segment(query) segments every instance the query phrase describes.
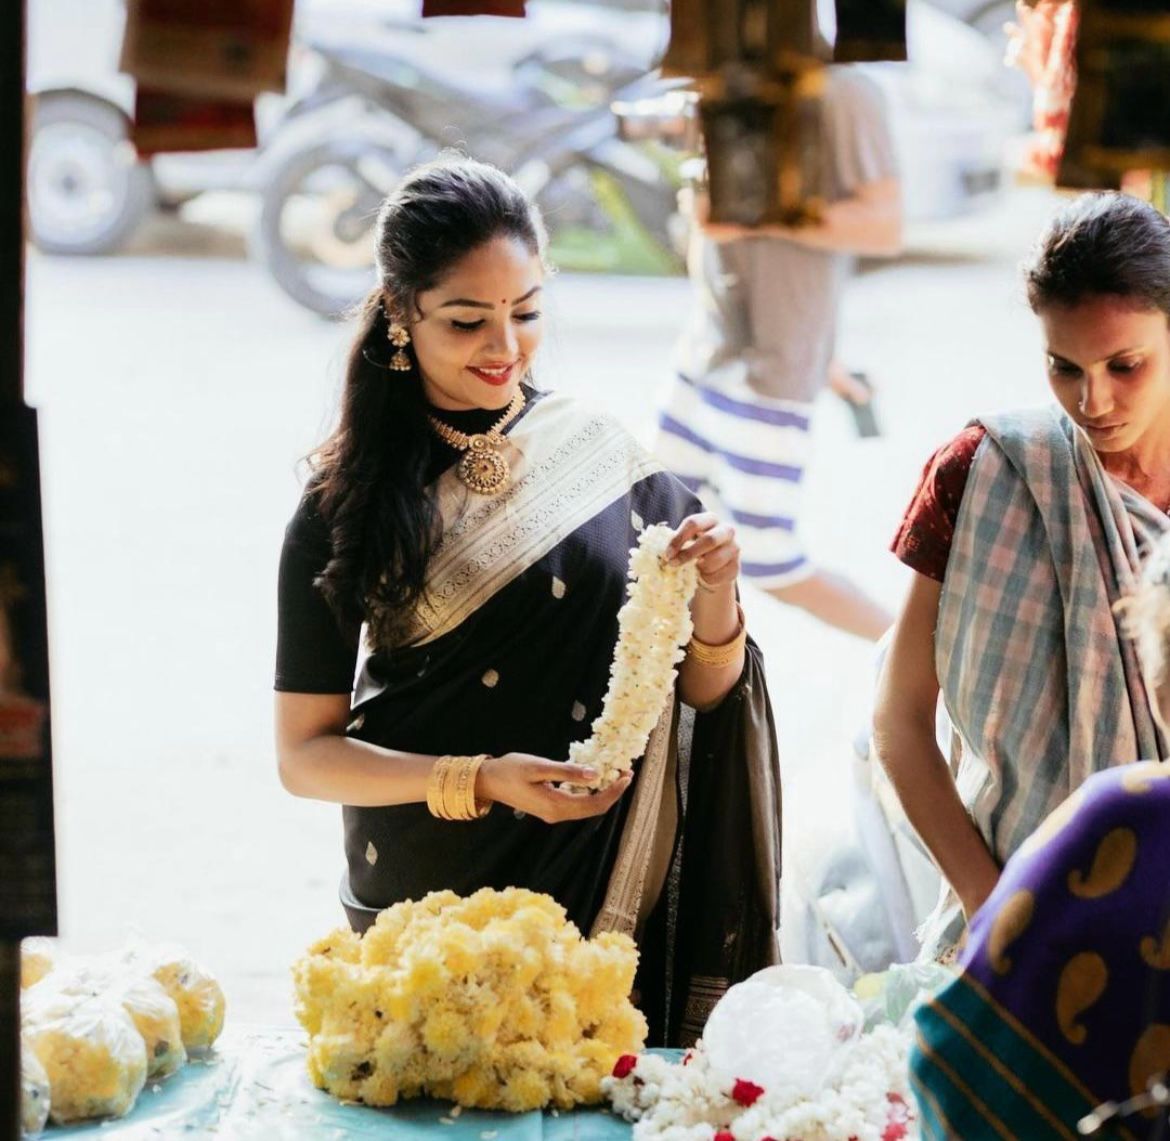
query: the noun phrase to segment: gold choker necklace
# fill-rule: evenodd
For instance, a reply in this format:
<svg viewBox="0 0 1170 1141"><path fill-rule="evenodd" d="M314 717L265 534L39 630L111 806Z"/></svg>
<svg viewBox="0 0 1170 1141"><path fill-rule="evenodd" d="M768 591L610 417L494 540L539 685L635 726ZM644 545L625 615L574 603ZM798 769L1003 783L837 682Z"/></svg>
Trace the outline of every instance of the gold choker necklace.
<svg viewBox="0 0 1170 1141"><path fill-rule="evenodd" d="M525 405L524 391L520 387L498 421L486 433L471 435L458 431L432 415L427 415L430 426L439 438L453 448L464 453L456 468L457 477L470 489L478 494L491 495L501 490L508 484L511 474L507 461L498 450L504 443L502 432L516 417Z"/></svg>

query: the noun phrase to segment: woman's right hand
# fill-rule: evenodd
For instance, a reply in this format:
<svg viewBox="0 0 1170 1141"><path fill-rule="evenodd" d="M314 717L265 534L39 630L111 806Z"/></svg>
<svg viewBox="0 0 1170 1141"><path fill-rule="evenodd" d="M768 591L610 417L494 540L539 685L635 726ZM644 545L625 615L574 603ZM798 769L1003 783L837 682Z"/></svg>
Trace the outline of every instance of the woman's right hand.
<svg viewBox="0 0 1170 1141"><path fill-rule="evenodd" d="M548 823L556 823L602 815L615 804L632 782L633 774L629 772L600 793L574 792L556 787L557 783L584 784L597 778L596 771L577 764L557 762L531 754L509 753L498 757L488 757L479 768L476 784L476 798L502 803Z"/></svg>

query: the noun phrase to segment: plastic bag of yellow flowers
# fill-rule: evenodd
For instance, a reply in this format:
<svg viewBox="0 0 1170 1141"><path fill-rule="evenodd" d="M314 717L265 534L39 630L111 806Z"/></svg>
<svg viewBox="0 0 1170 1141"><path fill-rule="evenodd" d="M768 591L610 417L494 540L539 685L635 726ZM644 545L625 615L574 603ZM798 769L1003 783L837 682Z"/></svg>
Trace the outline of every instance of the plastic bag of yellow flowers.
<svg viewBox="0 0 1170 1141"><path fill-rule="evenodd" d="M363 938L344 928L315 943L294 966L298 1018L309 1034L308 1069L315 1083L339 1098L379 1106L422 1095L451 1100L465 1107L523 1112L551 1105L562 1108L601 1101L600 1083L621 1054L638 1052L646 1041L646 1021L629 999L637 963L637 950L628 936L606 933L585 941L554 899L512 887L503 891L484 889L464 899L451 892L432 893L419 902L406 901L383 911Z"/></svg>
<svg viewBox="0 0 1170 1141"><path fill-rule="evenodd" d="M224 1022L224 998L218 983L189 960L183 949L135 944L119 954L92 956L61 956L52 941L31 939L22 944L22 1108L26 1132L34 1134L49 1116L57 1125L97 1117L121 1117L132 1109L147 1079L163 1079L183 1066L190 1051L200 1051L212 1045Z"/></svg>

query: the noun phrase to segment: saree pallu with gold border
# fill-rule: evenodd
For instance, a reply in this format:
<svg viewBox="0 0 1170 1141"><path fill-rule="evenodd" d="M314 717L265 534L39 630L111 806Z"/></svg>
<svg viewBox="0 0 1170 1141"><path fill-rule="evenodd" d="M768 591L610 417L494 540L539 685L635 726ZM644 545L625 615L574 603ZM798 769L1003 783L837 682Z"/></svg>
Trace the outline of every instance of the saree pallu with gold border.
<svg viewBox="0 0 1170 1141"><path fill-rule="evenodd" d="M537 393L505 437L504 453L513 475L508 488L492 498L471 493L449 469L435 485L443 536L429 568L426 596L389 645L368 646L360 666L349 735L380 745L427 754L528 753L561 761L601 713L625 590L628 555L642 527L662 522L675 525L700 508L694 497L615 423L555 394ZM482 887L525 887L553 895L582 931L621 930L655 939L655 953L645 955L640 983L647 1006L656 1010L659 1039L677 1039L691 975L714 992L776 960L779 876L779 781L774 730L758 652L753 645L742 679L717 709L690 719L673 699L664 710L630 791L603 817L549 825L497 803L484 819L463 824L438 821L420 804L343 810L348 864L341 896L353 927L363 931L385 906L444 888L466 895ZM685 781L703 792L689 797L701 829L679 821ZM686 978L673 987L676 1016L668 1019L665 978Z"/></svg>

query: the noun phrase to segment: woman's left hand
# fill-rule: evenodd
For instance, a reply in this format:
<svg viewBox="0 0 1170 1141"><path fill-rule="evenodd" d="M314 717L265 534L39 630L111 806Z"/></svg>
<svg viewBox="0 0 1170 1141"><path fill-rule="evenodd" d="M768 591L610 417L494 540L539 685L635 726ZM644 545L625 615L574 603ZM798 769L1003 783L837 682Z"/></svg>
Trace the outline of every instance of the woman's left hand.
<svg viewBox="0 0 1170 1141"><path fill-rule="evenodd" d="M703 583L708 588L734 584L739 574L741 553L733 527L720 521L713 513L699 513L686 518L676 530L665 552L667 560L676 565L695 562Z"/></svg>

